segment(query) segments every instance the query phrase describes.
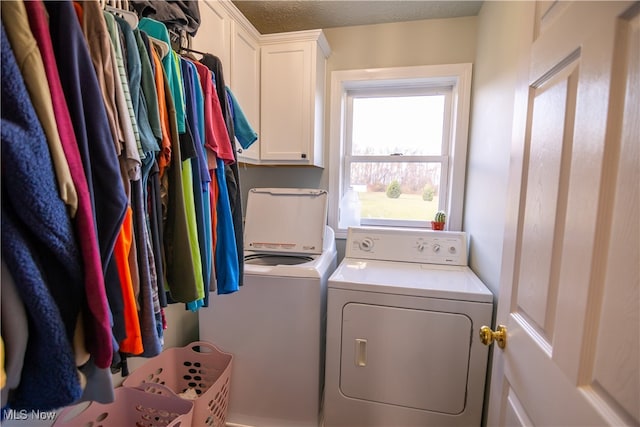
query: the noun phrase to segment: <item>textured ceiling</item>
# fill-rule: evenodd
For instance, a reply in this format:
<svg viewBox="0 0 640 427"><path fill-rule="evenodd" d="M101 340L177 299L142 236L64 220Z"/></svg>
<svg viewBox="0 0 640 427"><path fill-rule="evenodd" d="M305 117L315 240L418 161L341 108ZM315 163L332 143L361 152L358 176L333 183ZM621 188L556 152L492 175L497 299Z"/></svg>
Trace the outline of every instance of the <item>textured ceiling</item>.
<svg viewBox="0 0 640 427"><path fill-rule="evenodd" d="M349 26L374 24L429 19L438 19L477 15L483 3L479 0L467 1L383 0L304 0L300 1L272 0L233 0L234 4L255 27L262 34L281 32Z"/></svg>

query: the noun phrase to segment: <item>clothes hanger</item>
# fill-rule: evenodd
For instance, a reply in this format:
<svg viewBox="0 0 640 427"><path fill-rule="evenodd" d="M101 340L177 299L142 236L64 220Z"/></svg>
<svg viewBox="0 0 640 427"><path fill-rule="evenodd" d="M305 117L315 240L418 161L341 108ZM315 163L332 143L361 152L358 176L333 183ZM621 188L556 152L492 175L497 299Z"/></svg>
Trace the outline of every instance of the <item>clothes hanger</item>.
<svg viewBox="0 0 640 427"><path fill-rule="evenodd" d="M180 53L185 53L185 52L198 54L203 56L207 54L205 53L188 47L190 44L190 39L183 30L179 32L174 30L175 29L170 29L169 31L172 42L177 48L176 50ZM182 42L185 38L187 42L187 46L183 46Z"/></svg>
<svg viewBox="0 0 640 427"><path fill-rule="evenodd" d="M128 10L128 0L120 1L122 0L115 0L112 2L108 0L101 0L101 4L104 10L108 11L123 18L131 27L133 29L137 28L139 21L138 17L136 13Z"/></svg>
<svg viewBox="0 0 640 427"><path fill-rule="evenodd" d="M160 53L161 59L165 57L170 51L171 49L169 45L165 42L163 41L150 36L148 36L149 40L159 49Z"/></svg>

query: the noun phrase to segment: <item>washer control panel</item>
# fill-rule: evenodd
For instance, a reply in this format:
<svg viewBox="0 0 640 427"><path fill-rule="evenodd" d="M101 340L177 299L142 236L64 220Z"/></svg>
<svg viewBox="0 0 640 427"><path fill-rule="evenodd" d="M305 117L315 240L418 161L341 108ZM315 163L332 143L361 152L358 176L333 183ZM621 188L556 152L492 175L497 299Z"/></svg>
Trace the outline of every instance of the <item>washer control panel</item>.
<svg viewBox="0 0 640 427"><path fill-rule="evenodd" d="M392 229L372 227L351 227L348 231L345 256L351 258L434 264L467 266L467 244L466 233L460 232L439 231L418 229Z"/></svg>

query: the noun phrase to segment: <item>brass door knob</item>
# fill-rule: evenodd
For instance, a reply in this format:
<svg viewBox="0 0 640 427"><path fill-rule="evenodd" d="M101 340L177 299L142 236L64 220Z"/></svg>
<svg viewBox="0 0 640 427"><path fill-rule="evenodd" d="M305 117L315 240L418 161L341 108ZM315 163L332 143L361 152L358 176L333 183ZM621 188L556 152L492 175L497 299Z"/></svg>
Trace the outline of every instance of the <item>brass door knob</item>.
<svg viewBox="0 0 640 427"><path fill-rule="evenodd" d="M496 331L491 330L491 328L487 326L481 326L479 334L480 334L481 342L485 345L491 345L495 340L498 346L503 349L505 348L507 339L507 328L503 325L499 325Z"/></svg>

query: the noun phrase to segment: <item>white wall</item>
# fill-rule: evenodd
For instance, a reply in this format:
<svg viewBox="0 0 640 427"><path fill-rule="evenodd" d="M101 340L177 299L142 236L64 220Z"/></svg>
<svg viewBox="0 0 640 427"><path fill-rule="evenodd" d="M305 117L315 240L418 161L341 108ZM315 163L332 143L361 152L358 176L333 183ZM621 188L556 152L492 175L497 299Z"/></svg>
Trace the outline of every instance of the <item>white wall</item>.
<svg viewBox="0 0 640 427"><path fill-rule="evenodd" d="M511 146L514 99L518 77L519 55L523 28L530 28L524 22L529 16L526 2L486 1L478 16L476 56L472 89L472 100L463 226L470 238L470 267L493 292L496 303L499 291L508 186L508 178ZM488 401L491 364L489 364L485 400ZM486 408L483 421L486 422Z"/></svg>
<svg viewBox="0 0 640 427"><path fill-rule="evenodd" d="M475 57L476 17L464 17L460 18L424 20L396 23L358 26L324 29L325 34L333 52L327 64L328 78L332 70L341 70L401 66L428 65L472 62Z"/></svg>
<svg viewBox="0 0 640 427"><path fill-rule="evenodd" d="M327 62L327 82L330 82L330 71L349 69L473 62L475 54L476 17L432 20L326 29L325 34L333 51ZM329 177L329 130L329 111L325 111L325 168L256 166L241 165L239 169L243 199L243 206L246 206L247 193L250 188L259 187L295 187L328 189ZM169 330L165 331L165 348L183 346L197 339L198 335L198 315L185 310L183 304L174 304L166 309ZM145 362L144 358L131 358L130 369L135 369ZM337 244L340 260L344 255L344 240L339 240ZM326 105L330 105L329 94L329 84L327 84ZM120 382L119 378L114 378L114 382Z"/></svg>
<svg viewBox="0 0 640 427"><path fill-rule="evenodd" d="M526 18L524 2L487 1L478 15L477 42L472 91L472 101L463 228L470 237L470 266L496 296L499 286L508 181L509 159L511 143L514 99L519 51L520 29L526 27L522 22Z"/></svg>
<svg viewBox="0 0 640 427"><path fill-rule="evenodd" d="M519 2L487 1L478 17L468 17L324 29L332 51L327 63L327 83L331 72L337 70L474 62L474 76L465 210L463 227L471 236L470 262L473 269L496 295L498 289L505 209L517 48L516 38L522 13ZM248 190L254 187L300 187L329 189L329 112L325 111L325 168L303 167L240 166L240 173L244 207ZM171 312L171 319L184 325L190 331L197 327L197 316L183 311L181 306L181 313ZM178 336L172 345L184 345L190 340ZM340 260L344 254L344 240L337 242ZM330 105L330 92L327 84L326 105Z"/></svg>

